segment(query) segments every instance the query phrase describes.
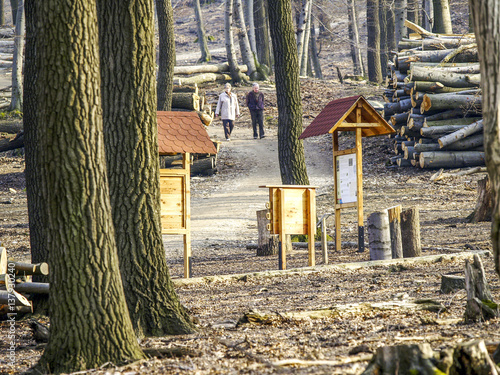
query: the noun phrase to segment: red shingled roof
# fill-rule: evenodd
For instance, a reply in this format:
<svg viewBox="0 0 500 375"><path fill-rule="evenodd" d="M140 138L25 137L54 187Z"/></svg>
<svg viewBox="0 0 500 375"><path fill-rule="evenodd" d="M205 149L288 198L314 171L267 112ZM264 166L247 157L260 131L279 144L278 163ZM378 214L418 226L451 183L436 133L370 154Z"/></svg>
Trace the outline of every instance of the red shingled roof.
<svg viewBox="0 0 500 375"><path fill-rule="evenodd" d="M193 112L165 111L157 111L159 155L174 153L208 153L213 154L217 153L216 149L197 113Z"/></svg>
<svg viewBox="0 0 500 375"><path fill-rule="evenodd" d="M393 133L395 131L366 100L363 96L359 95L350 97L334 100L327 104L326 106L303 132L299 138L300 139L327 134L336 130L345 131L350 131L355 129L351 126L347 126L344 124L352 124L359 123L356 119L356 113L355 109L358 102L362 109L361 114L361 122L367 124L378 124L378 126L363 127L360 123L362 130L362 137L380 135Z"/></svg>
<svg viewBox="0 0 500 375"><path fill-rule="evenodd" d="M300 139L327 134L328 134L330 130L342 117L357 101L361 96L359 95L350 97L334 100L327 104L326 106L303 132L299 138Z"/></svg>

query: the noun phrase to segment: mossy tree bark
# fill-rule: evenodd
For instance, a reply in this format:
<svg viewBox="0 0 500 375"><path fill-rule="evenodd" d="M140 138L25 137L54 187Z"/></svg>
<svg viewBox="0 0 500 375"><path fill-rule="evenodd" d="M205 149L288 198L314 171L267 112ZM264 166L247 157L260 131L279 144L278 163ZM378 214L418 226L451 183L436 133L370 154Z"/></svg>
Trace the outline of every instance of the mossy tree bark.
<svg viewBox="0 0 500 375"><path fill-rule="evenodd" d="M268 3L270 28L275 60L275 74L278 110L278 148L281 177L283 184L305 185L309 183L306 168L303 143L298 138L302 132L302 106L300 92L299 70L297 52L297 47L294 35L290 0L276 0Z"/></svg>
<svg viewBox="0 0 500 375"><path fill-rule="evenodd" d="M481 72L481 86L484 99L482 105L485 143L486 163L494 196L494 204L492 222L492 240L496 271L500 276L500 197L499 193L500 189L500 119L499 115L500 101L500 68L498 64L500 57L500 2L493 0L470 0L474 28L476 36Z"/></svg>
<svg viewBox="0 0 500 375"><path fill-rule="evenodd" d="M159 36L159 56L158 67L157 90L157 109L161 111L170 111L172 106L172 96L174 69L176 58L175 48L174 27L173 11L171 3L171 0L156 0L156 5Z"/></svg>
<svg viewBox="0 0 500 375"><path fill-rule="evenodd" d="M167 267L161 234L160 217L159 162L157 132L154 59L155 55L152 1L111 0L98 3L100 40L104 133L112 210L123 284L130 314L137 336L159 336L194 332L194 328L189 315L179 301L174 289ZM117 27L122 32L116 33Z"/></svg>
<svg viewBox="0 0 500 375"><path fill-rule="evenodd" d="M38 138L40 149L39 160L42 197L47 207L44 216L50 267L50 283L51 333L50 338L36 370L53 373L72 372L98 367L109 362L116 364L144 358L136 339L129 317L120 277L107 183L102 126L98 45L98 32L95 2L84 0L36 0L36 14L39 19L36 42L36 63L37 73L36 86Z"/></svg>

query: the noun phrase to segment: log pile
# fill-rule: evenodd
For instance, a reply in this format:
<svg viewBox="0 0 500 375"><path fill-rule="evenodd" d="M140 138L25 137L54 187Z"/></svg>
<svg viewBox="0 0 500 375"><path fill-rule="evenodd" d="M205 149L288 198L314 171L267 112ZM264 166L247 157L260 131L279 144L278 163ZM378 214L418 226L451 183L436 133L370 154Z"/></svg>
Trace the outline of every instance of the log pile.
<svg viewBox="0 0 500 375"><path fill-rule="evenodd" d="M49 283L31 282L32 275L48 275L49 270L47 263L32 264L28 263L15 262L7 259L7 253L5 248L0 248L0 319L12 313L30 313L34 310L30 299L36 294L49 294Z"/></svg>
<svg viewBox="0 0 500 375"><path fill-rule="evenodd" d="M228 82L232 80L230 75L229 64L227 63L220 64L209 64L186 66L174 66L174 85L193 85L195 84L200 85L204 83L217 82ZM240 65L239 68L241 73L245 73L249 70L246 65ZM246 76L245 76L246 80L250 79Z"/></svg>
<svg viewBox="0 0 500 375"><path fill-rule="evenodd" d="M184 111L188 110L197 112L201 120L205 126L209 126L212 122L214 118L214 113L211 105L206 102L205 96L205 92L200 91L196 83L191 85L174 85L172 97L172 111Z"/></svg>
<svg viewBox="0 0 500 375"><path fill-rule="evenodd" d="M205 154L195 153L191 154L191 158L192 157L190 170L191 172L191 176L195 176L200 175L209 176L215 174L217 170L218 153L220 149L220 142L214 141L217 152L216 154ZM182 165L182 154L175 154L177 155L160 156L160 168L170 169Z"/></svg>
<svg viewBox="0 0 500 375"><path fill-rule="evenodd" d="M481 166L485 164L483 140L479 62L474 34L461 36L433 34L406 20L404 25L417 32L399 43L398 50L393 62L389 63L387 83L388 87L384 93L384 117L396 129L397 134L392 136L396 156L391 158L391 163L400 166L414 166L422 168L455 168Z"/></svg>

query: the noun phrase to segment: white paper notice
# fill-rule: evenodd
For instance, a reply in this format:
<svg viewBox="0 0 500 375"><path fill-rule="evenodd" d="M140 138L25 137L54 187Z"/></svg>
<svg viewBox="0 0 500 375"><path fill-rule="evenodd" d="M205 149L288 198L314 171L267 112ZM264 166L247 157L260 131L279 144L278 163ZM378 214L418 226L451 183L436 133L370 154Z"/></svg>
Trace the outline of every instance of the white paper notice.
<svg viewBox="0 0 500 375"><path fill-rule="evenodd" d="M356 154L339 155L336 159L337 161L336 169L337 177L337 204L357 202L357 185L356 162Z"/></svg>

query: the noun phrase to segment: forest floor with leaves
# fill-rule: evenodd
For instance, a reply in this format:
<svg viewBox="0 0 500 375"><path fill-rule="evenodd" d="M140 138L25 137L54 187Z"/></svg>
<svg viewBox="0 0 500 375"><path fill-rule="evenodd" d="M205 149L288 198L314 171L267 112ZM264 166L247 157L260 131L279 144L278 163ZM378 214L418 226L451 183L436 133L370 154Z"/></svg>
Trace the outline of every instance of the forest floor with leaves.
<svg viewBox="0 0 500 375"><path fill-rule="evenodd" d="M221 121L215 121L207 130L213 139L222 141L217 175L193 177L191 181L193 241L193 279L182 279L182 247L178 238L164 236L167 261L181 301L197 320L197 332L190 335L143 339L140 345L147 350L158 349L157 357L120 367L111 364L87 373L160 374L254 374L277 373L310 374L360 374L377 348L384 346L427 342L437 351L471 340L484 339L492 351L500 341L500 319L474 323L463 322L466 300L465 290L448 295L440 293L441 275L446 274L463 275L466 256L472 251L491 250L490 223L470 224L466 218L475 207L477 182L485 174L456 177L433 182L429 179L435 171L392 167L386 163L392 152L392 142L386 137L364 139L363 144L364 211L366 219L371 212L399 204L419 207L423 256L419 261L380 263L362 266L357 262L369 262L369 250L359 253L357 247L343 246L341 250L329 249L329 265L322 265L321 251L316 250L317 267L307 268L307 250L295 249L287 257L289 271L277 272L278 256L259 257L247 245L257 243L256 210L265 208L267 193L260 185L280 183L277 149L277 111L274 85L270 82L260 85L266 96L266 139L253 140L248 112L244 107L230 142L224 142ZM347 20L339 19L331 43L322 42L322 60L326 80L301 79L304 121L306 127L328 102L337 98L361 94L370 99L380 99L380 89L362 82L337 82L335 66L348 73L350 66L346 41ZM29 262L30 252L23 154L12 152L0 155L0 240L12 259ZM311 184L317 186L317 217L333 213L332 145L330 135L304 140L305 154ZM10 324L0 322L0 374L21 373L34 364L43 352L44 344L35 341L29 327L29 318L19 319L15 323L17 344L15 366L10 366L6 357ZM174 2L178 63L196 63L194 13L183 2ZM205 15L209 33L215 40L209 44L216 62L223 62L223 6L217 2L208 5ZM342 242L357 243L357 220L355 210L342 212ZM495 299L500 301L500 281L494 270L492 256L483 256L486 275ZM215 104L223 84L204 86L208 102ZM413 302L432 299L436 307L432 311L419 309ZM250 85L234 88L242 107ZM353 138L346 135L340 138L342 148L352 148ZM329 217L326 224L333 235L333 219ZM316 318L303 317L309 311L315 311Z"/></svg>

